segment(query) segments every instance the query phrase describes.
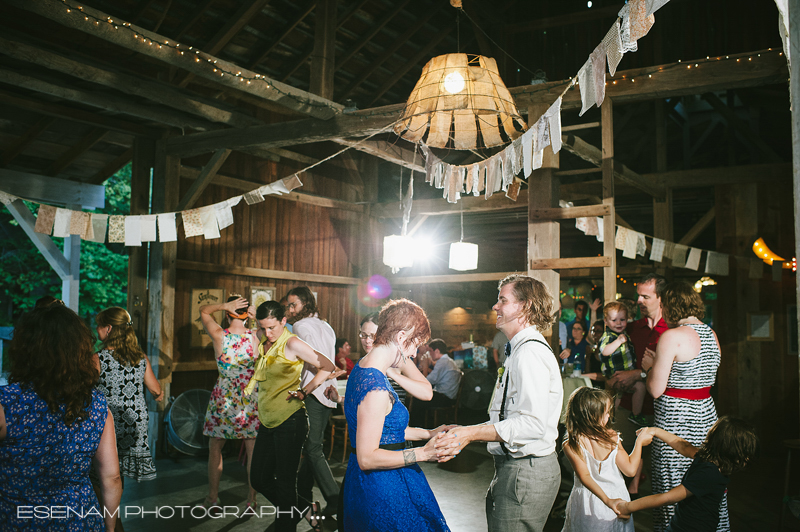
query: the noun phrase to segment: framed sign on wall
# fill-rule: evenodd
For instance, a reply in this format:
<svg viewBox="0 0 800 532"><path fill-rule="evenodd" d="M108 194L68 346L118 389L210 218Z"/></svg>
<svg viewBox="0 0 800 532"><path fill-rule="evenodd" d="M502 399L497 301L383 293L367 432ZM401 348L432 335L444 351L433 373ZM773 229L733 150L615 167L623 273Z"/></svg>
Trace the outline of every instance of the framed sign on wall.
<svg viewBox="0 0 800 532"><path fill-rule="evenodd" d="M206 332L200 318L200 307L211 304L219 304L224 302L224 289L212 289L193 289L191 297L191 307L190 321L192 325L191 330L191 339L190 343L191 347L206 347L212 345L212 340ZM219 324L223 316L223 312L219 311L213 314Z"/></svg>

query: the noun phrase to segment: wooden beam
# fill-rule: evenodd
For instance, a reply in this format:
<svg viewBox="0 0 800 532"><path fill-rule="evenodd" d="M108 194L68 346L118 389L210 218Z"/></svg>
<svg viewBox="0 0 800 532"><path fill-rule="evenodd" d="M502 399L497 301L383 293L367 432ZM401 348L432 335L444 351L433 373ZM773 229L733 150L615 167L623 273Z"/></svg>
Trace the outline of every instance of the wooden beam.
<svg viewBox="0 0 800 532"><path fill-rule="evenodd" d="M513 210L522 210L528 207L528 189L520 190L516 203L500 193L492 195L488 200L481 196L463 196L458 204L451 204L440 198L436 199L427 199L413 200L411 216L426 215L437 215L460 214L462 210L466 214L470 213ZM402 211L398 202L376 204L375 215L380 218L402 218Z"/></svg>
<svg viewBox="0 0 800 532"><path fill-rule="evenodd" d="M243 77L254 79L256 73L206 53L181 55L169 47L159 47L145 44L142 39L133 39L134 33L154 42L166 42L170 39L134 25L117 27L112 23L85 24L84 16L74 10L67 12L62 3L57 0L42 0L35 2L24 0L6 0L17 8L29 11L68 27L121 46L126 49L154 58L167 64L181 68L222 85L273 101L297 112L323 119L330 118L342 110L343 106L277 81L262 77L266 82L245 83L235 76L221 76L210 68L207 60L215 63L217 68L232 72L241 72ZM104 21L114 17L88 6L83 6L82 13Z"/></svg>
<svg viewBox="0 0 800 532"><path fill-rule="evenodd" d="M613 162L613 171L615 179L634 187L654 197L663 197L665 193L664 188L657 183L634 172L622 164ZM562 144L563 148L584 160L600 167L604 164L603 156L603 152L599 149L587 143L577 136L571 135L562 135Z"/></svg>
<svg viewBox="0 0 800 532"><path fill-rule="evenodd" d="M611 24L616 16L619 9L618 5L581 11L552 17L540 18L530 21L506 24L503 29L503 33L513 34L520 33L530 33L537 30L545 29L567 25L580 24L600 19L607 19Z"/></svg>
<svg viewBox="0 0 800 532"><path fill-rule="evenodd" d="M364 205L347 202L330 198L322 197L300 192L293 191L288 194L270 196L275 198L334 209L362 213L364 212ZM231 188L247 192L264 185L265 183L247 181L242 179L216 174L214 180L214 184ZM180 178L195 180L199 178L200 170L182 165L180 172Z"/></svg>
<svg viewBox="0 0 800 532"><path fill-rule="evenodd" d="M131 161L134 151L133 146L111 161L85 182L98 185L99 185Z"/></svg>
<svg viewBox="0 0 800 532"><path fill-rule="evenodd" d="M269 279L277 279L302 282L341 285L356 285L362 282L362 279L341 276L323 275L308 273L294 272L229 265L181 260L177 260L176 266L178 269L220 274L245 276Z"/></svg>
<svg viewBox="0 0 800 532"><path fill-rule="evenodd" d="M540 259L532 259L530 262L530 270L549 270L572 269L600 267L605 268L611 266L611 257L600 256L598 257L564 258Z"/></svg>
<svg viewBox="0 0 800 532"><path fill-rule="evenodd" d="M410 0L402 0L395 3L392 9L382 15L380 19L370 24L369 30L361 35L359 39L337 60L335 71L339 70L360 50L376 35L401 11L407 6Z"/></svg>
<svg viewBox="0 0 800 532"><path fill-rule="evenodd" d="M5 169L0 169L0 190L21 198L36 202L49 203L60 205L79 205L85 208L103 208L105 204L105 187L35 174Z"/></svg>
<svg viewBox="0 0 800 532"><path fill-rule="evenodd" d="M760 150L765 155L769 162L782 162L781 157L742 120L724 103L713 93L705 93L701 97L715 109L726 121L728 125L737 131Z"/></svg>
<svg viewBox="0 0 800 532"><path fill-rule="evenodd" d="M443 275L429 276L399 277L392 277L389 282L394 286L429 284L452 283L460 283L490 281L498 281L509 275L521 272L506 272L484 273Z"/></svg>
<svg viewBox="0 0 800 532"><path fill-rule="evenodd" d="M368 136L388 130L392 124L391 120L380 116L366 117L354 114L339 115L330 120L305 119L296 121L276 123L246 128L221 130L172 138L167 141L168 150L172 154L184 157L224 149L234 149L244 146L257 146L268 149L324 141L345 136Z"/></svg>
<svg viewBox="0 0 800 532"><path fill-rule="evenodd" d="M609 205L590 205L584 206L565 208L545 208L529 209L529 219L545 221L567 219L573 219L583 217L602 216L606 216L611 214Z"/></svg>
<svg viewBox="0 0 800 532"><path fill-rule="evenodd" d="M4 167L23 151L43 132L55 122L55 118L49 117L43 117L32 126L20 137L7 148L0 156L0 167Z"/></svg>
<svg viewBox="0 0 800 532"><path fill-rule="evenodd" d="M359 151L373 155L381 159L424 174L425 173L424 160L424 156L415 152L400 146L398 142L391 142L380 140L373 140L361 141L342 138L330 139L338 144L351 147Z"/></svg>
<svg viewBox="0 0 800 532"><path fill-rule="evenodd" d="M715 207L711 207L711 208L691 229L680 239L678 243L687 246L692 244L697 238L715 219L716 211Z"/></svg>
<svg viewBox="0 0 800 532"><path fill-rule="evenodd" d="M44 174L50 176L55 176L59 174L83 154L92 148L95 144L103 139L108 133L106 129L96 128L87 134L75 145L70 148L64 153L45 170Z"/></svg>
<svg viewBox="0 0 800 532"><path fill-rule="evenodd" d="M600 122L591 122L587 123L565 126L562 127L561 131L566 132L578 130L589 129L600 127Z"/></svg>
<svg viewBox="0 0 800 532"><path fill-rule="evenodd" d="M6 105L11 105L50 116L67 119L86 124L100 126L127 134L134 134L154 138L160 136L162 130L114 117L110 117L97 114L56 104L48 103L10 93L6 91L0 90L0 101Z"/></svg>
<svg viewBox="0 0 800 532"><path fill-rule="evenodd" d="M133 103L128 99L85 90L67 87L61 84L58 85L8 70L0 69L0 78L5 83L37 92L51 95L66 100L87 105L115 113L119 113L179 128L189 128L205 130L209 129L209 122L198 120L188 115L161 108L145 106Z"/></svg>
<svg viewBox="0 0 800 532"><path fill-rule="evenodd" d="M556 172L556 175L561 176L584 175L588 174L601 173L603 169L597 168L590 168L586 169L580 169L568 170L560 171Z"/></svg>
<svg viewBox="0 0 800 532"><path fill-rule="evenodd" d="M616 300L616 278L617 264L615 242L615 184L614 159L613 100L607 95L601 107L601 131L602 139L601 166L603 170L602 179L602 198L603 204L609 206L609 215L603 216L603 255L611 260L610 264L603 269L603 286L604 302L607 303Z"/></svg>
<svg viewBox="0 0 800 532"><path fill-rule="evenodd" d="M735 89L773 84L785 84L788 74L787 61L778 47L771 50L763 50L750 53L734 54L708 60L704 59L620 71L606 84L606 97L611 97L617 104L698 94L728 89ZM541 84L516 87L509 89L521 113L525 113L529 106L539 103L551 104L572 80L563 80ZM562 101L562 109L579 109L581 104L579 91L574 89L567 92Z"/></svg>
<svg viewBox="0 0 800 532"><path fill-rule="evenodd" d="M221 28L217 32L211 40L200 47L204 52L210 55L214 55L221 51L230 41L251 19L254 15L262 10L269 0L252 0L249 2L244 2L230 20ZM194 76L190 71L182 80L176 84L180 87L186 87Z"/></svg>
<svg viewBox="0 0 800 532"><path fill-rule="evenodd" d="M673 189L690 188L758 182L768 182L792 178L792 163L786 162L784 163L771 163L686 170L647 174L641 177L651 178L662 186Z"/></svg>
<svg viewBox="0 0 800 532"><path fill-rule="evenodd" d="M230 154L232 150L224 149L214 153L209 161L200 172L198 176L184 196L178 203L176 210L181 211L192 208L195 203L200 196L213 179Z"/></svg>
<svg viewBox="0 0 800 532"><path fill-rule="evenodd" d="M311 56L309 92L319 95L330 100L334 94L334 81L336 46L336 32L337 28L336 11L337 0L318 0L315 9L315 29L314 50Z"/></svg>
<svg viewBox="0 0 800 532"><path fill-rule="evenodd" d="M260 124L259 120L243 113L232 111L201 101L195 97L184 94L165 84L144 79L140 76L132 76L118 72L114 72L76 61L35 46L0 38L0 52L10 57L69 75L81 80L91 82L120 91L124 93L145 98L159 104L214 122L226 124L235 127L243 127Z"/></svg>
<svg viewBox="0 0 800 532"><path fill-rule="evenodd" d="M5 206L48 263L51 266L62 281L70 278L70 263L61 251L58 249L50 236L40 233L34 231L36 220L34 216L23 202L19 200L15 201ZM0 180L2 180L2 174L0 174ZM6 191L5 186L2 190Z"/></svg>

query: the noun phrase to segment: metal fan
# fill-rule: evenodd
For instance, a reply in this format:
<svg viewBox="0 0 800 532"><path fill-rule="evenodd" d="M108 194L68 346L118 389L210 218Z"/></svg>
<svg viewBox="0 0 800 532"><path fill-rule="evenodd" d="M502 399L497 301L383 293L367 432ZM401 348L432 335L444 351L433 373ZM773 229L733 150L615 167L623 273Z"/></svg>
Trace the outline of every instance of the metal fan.
<svg viewBox="0 0 800 532"><path fill-rule="evenodd" d="M463 377L463 381L461 390L460 407L476 410L486 411L489 405L495 383L495 376L487 370L478 369L465 372Z"/></svg>
<svg viewBox="0 0 800 532"><path fill-rule="evenodd" d="M187 455L194 456L204 453L208 448L208 438L203 436L203 427L205 415L211 394L209 390L193 389L183 393L173 400L165 419L167 441L177 450Z"/></svg>

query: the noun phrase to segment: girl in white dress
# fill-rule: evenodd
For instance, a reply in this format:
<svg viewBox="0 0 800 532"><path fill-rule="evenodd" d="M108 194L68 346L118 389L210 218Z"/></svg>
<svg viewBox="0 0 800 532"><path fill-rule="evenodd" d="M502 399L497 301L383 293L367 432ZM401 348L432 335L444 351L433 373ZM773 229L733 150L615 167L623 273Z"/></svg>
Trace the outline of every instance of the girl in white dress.
<svg viewBox="0 0 800 532"><path fill-rule="evenodd" d="M633 519L619 518L612 505L618 500L630 501L623 474L630 477L636 474L641 459L642 439L638 438L630 457L624 449L618 433L611 428L610 419L613 399L605 390L583 387L575 391L569 399L566 415L567 436L563 448L574 469L574 485L566 507L566 519L562 532L575 531L598 532L634 532Z"/></svg>

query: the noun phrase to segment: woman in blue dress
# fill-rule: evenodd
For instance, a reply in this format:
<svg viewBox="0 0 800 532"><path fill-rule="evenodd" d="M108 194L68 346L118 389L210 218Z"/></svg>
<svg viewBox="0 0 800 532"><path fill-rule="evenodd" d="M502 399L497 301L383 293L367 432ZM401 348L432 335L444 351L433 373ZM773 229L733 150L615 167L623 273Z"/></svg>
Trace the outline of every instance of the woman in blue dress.
<svg viewBox="0 0 800 532"><path fill-rule="evenodd" d="M10 384L0 387L0 530L94 531L113 530L122 491L113 419L103 393L94 388L98 380L98 371L94 365L93 338L88 328L77 314L60 303L55 302L24 315L17 325L9 350L11 363ZM89 470L93 463L99 478L98 500L89 479Z"/></svg>
<svg viewBox="0 0 800 532"><path fill-rule="evenodd" d="M348 380L344 409L351 434L355 434L355 447L349 461L344 484L344 505L343 530L347 532L432 531L450 531L422 471L416 462L438 460L434 446L436 433L448 429L444 426L432 431L408 426L409 412L398 398L387 378L391 377L412 395L423 400L432 399L432 386L409 359L415 355L418 347L430 338L430 326L424 310L410 301L403 299L389 302L380 312L374 348L355 366ZM405 440L427 440L431 440L423 447L405 449Z"/></svg>

